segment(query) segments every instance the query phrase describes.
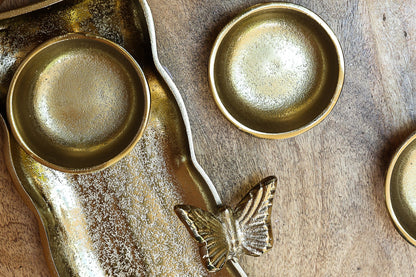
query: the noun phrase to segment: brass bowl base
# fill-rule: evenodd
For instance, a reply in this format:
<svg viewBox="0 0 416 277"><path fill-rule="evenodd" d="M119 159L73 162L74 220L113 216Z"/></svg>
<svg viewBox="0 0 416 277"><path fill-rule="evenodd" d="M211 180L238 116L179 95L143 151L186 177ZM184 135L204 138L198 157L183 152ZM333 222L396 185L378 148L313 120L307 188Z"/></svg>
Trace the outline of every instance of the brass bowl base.
<svg viewBox="0 0 416 277"><path fill-rule="evenodd" d="M256 136L270 138L283 138L293 136L305 131L315 125L325 117L333 107L340 93L344 76L342 52L336 37L325 23L313 13L297 5L281 3L273 3L256 6L235 19L222 30L215 43L211 56L209 68L210 83L216 102L225 116L239 128Z"/></svg>
<svg viewBox="0 0 416 277"><path fill-rule="evenodd" d="M415 185L416 181L416 133L410 137L398 151L392 161L387 174L386 183L386 201L389 212L399 232L412 244L416 246L416 189Z"/></svg>
<svg viewBox="0 0 416 277"><path fill-rule="evenodd" d="M64 171L85 172L100 169L121 158L137 141L143 131L149 110L149 93L144 75L133 59L120 47L109 41L100 38L76 34L70 34L47 42L31 53L18 70L10 87L8 113L13 133L22 147L38 161L50 167Z"/></svg>

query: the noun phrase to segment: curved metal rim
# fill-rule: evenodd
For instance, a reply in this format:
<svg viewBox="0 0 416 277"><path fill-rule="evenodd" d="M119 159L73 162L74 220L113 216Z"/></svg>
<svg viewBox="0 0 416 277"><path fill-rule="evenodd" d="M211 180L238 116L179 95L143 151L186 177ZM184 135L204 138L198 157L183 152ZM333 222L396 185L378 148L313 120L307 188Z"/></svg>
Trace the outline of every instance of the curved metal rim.
<svg viewBox="0 0 416 277"><path fill-rule="evenodd" d="M3 146L6 165L12 179L14 186L22 197L25 203L33 213L38 223L40 237L42 246L44 250L44 255L47 264L50 271L53 276L59 277L59 275L53 259L46 230L43 223L43 220L33 201L27 192L24 188L20 181L17 173L12 161L11 140L10 134L6 123L4 118L0 114L0 130L2 130L4 137Z"/></svg>
<svg viewBox="0 0 416 277"><path fill-rule="evenodd" d="M394 156L389 166L386 177L385 186L385 191L386 203L388 211L393 222L396 228L399 232L408 242L414 246L416 246L416 238L409 234L401 224L397 217L392 204L391 195L391 179L395 166L403 151L407 148L409 144L416 140L416 133L413 133L403 144L397 151Z"/></svg>
<svg viewBox="0 0 416 277"><path fill-rule="evenodd" d="M115 163L121 159L132 150L135 145L142 136L148 121L150 113L150 92L146 78L141 68L135 60L125 49L113 42L104 38L87 34L75 33L69 33L64 35L53 38L43 43L30 53L19 66L12 79L7 97L6 107L7 109L7 115L12 133L21 147L33 158L40 163L53 169L68 173L75 173L79 174L84 173L91 173L105 168ZM76 168L60 166L50 162L44 159L31 150L20 134L14 119L12 105L15 87L22 71L31 60L34 57L42 50L56 43L74 39L91 39L108 45L123 55L131 64L135 69L140 80L144 94L144 115L140 126L137 131L136 135L127 147L110 159L100 164L85 168Z"/></svg>
<svg viewBox="0 0 416 277"><path fill-rule="evenodd" d="M14 17L31 12L37 10L44 8L59 2L61 2L64 0L46 0L40 2L29 5L16 9L0 13L0 20L6 19Z"/></svg>
<svg viewBox="0 0 416 277"><path fill-rule="evenodd" d="M250 8L235 18L223 28L214 43L209 60L209 83L215 102L225 117L241 130L261 138L276 139L280 139L289 138L305 132L318 124L326 118L335 106L336 103L341 93L344 81L344 60L341 46L336 36L329 26L315 13L299 5L287 3L269 3L267 4L259 4ZM231 115L222 103L215 85L214 68L215 61L219 47L225 37L236 24L245 18L255 13L270 9L275 9L277 8L295 11L303 14L309 17L318 23L327 34L333 43L338 57L339 71L337 85L330 103L324 111L309 123L297 129L286 132L278 133L271 133L258 131L248 127L237 120Z"/></svg>
<svg viewBox="0 0 416 277"><path fill-rule="evenodd" d="M204 170L198 162L195 154L190 123L186 108L180 93L178 89L165 69L159 61L154 23L152 15L151 10L146 0L139 0L142 6L146 17L147 25L149 33L152 52L153 60L157 70L170 88L175 99L176 100L182 116L186 131L188 139L189 149L191 160L197 170L205 181L217 205L219 206L223 205L221 199L214 185ZM231 260L231 264L238 273L239 275L243 277L247 276L244 270L238 262L234 260Z"/></svg>

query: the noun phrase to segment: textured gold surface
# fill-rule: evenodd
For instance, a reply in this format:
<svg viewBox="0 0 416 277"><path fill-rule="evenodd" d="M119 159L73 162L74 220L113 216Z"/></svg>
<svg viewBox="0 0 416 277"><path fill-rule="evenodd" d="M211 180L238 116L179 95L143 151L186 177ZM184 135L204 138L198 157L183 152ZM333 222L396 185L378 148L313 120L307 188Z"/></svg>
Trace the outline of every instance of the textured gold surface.
<svg viewBox="0 0 416 277"><path fill-rule="evenodd" d="M38 161L50 167L69 172L85 172L101 169L119 160L133 147L143 133L150 110L150 96L148 86L142 70L130 55L123 49L110 41L101 38L77 34L70 34L47 41L31 53L18 68L10 86L7 103L9 123L16 139L23 148Z"/></svg>
<svg viewBox="0 0 416 277"><path fill-rule="evenodd" d="M28 205L35 211L41 227L41 236L51 271L62 276L204 276L209 274L201 264L197 248L174 211L174 206L183 203L188 203L214 212L221 202L214 188L195 161L191 143L188 139L190 125L182 116L184 109L180 96L173 84L160 69L161 65L151 58L155 51L154 31L146 1L99 0L72 1L68 0L46 9L0 22L0 96L4 103L11 79L18 66L29 52L48 39L71 32L84 32L106 38L119 44L132 54L142 68L149 85L152 100L148 125L142 137L129 154L116 163L98 172L79 175L61 172L42 165L21 149L11 136L6 158L12 176L18 189ZM225 276L238 275L236 264L226 263L226 270L220 273Z"/></svg>
<svg viewBox="0 0 416 277"><path fill-rule="evenodd" d="M416 133L410 137L398 151L392 161L387 174L386 183L386 200L389 211L394 223L401 234L411 243L416 246Z"/></svg>
<svg viewBox="0 0 416 277"><path fill-rule="evenodd" d="M317 16L310 11L297 5L281 3L272 3L253 7L229 23L222 31L215 42L211 55L209 70L210 82L214 97L223 114L239 128L256 136L270 138L285 138L299 134L319 123L331 110L339 97L344 77L344 67L341 49L335 36L326 24Z"/></svg>
<svg viewBox="0 0 416 277"><path fill-rule="evenodd" d="M270 176L265 178L249 191L249 192L239 203L234 210L229 207L223 207L217 215L207 211L188 205L179 205L175 207L175 211L185 224L190 232L200 244L200 254L205 266L209 271L214 272L221 270L225 262L233 259L237 260L242 253L253 256L259 256L272 248L273 244L273 238L271 226L271 214L274 195L276 188L276 177Z"/></svg>

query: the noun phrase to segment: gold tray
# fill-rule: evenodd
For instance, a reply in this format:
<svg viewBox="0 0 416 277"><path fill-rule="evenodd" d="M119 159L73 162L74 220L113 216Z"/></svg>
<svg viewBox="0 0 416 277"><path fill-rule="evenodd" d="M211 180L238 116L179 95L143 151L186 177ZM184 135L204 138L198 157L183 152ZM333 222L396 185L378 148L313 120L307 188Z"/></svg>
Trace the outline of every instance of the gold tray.
<svg viewBox="0 0 416 277"><path fill-rule="evenodd" d="M61 276L158 276L185 276L208 275L200 260L197 246L173 210L175 205L185 203L213 211L217 210L222 203L213 185L195 159L188 117L178 90L158 60L153 21L149 6L145 0L68 0L37 11L0 21L0 99L2 103L1 116L5 117L5 100L11 79L17 67L28 53L37 46L50 38L72 32L81 32L103 37L117 43L129 51L142 67L149 85L151 94L151 110L148 124L143 136L131 152L119 162L99 172L81 175L65 173L43 166L24 152L9 133L7 123L1 119L1 124L6 136L6 158L10 172L19 191L38 219L42 241L51 272ZM231 261L226 264L226 269L216 273L226 276L246 275L237 262Z"/></svg>

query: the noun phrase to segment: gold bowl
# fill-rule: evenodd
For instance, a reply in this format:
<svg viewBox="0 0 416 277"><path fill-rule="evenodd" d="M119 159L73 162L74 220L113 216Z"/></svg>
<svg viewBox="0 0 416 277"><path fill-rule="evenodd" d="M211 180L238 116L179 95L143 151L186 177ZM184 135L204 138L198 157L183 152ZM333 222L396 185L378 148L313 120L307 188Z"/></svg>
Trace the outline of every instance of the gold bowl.
<svg viewBox="0 0 416 277"><path fill-rule="evenodd" d="M335 35L324 21L314 13L300 6L287 3L269 3L254 6L233 20L221 31L214 44L209 63L209 80L215 101L224 115L240 129L259 137L276 139L292 137L306 131L321 122L332 110L341 92L344 78L344 62L341 47Z"/></svg>
<svg viewBox="0 0 416 277"><path fill-rule="evenodd" d="M416 132L401 146L393 158L387 173L385 189L386 189L386 203L391 217L397 229L407 241L416 246L416 172Z"/></svg>
<svg viewBox="0 0 416 277"><path fill-rule="evenodd" d="M48 40L29 54L17 69L10 85L7 102L7 113L12 133L22 148L39 162L54 169L72 173L83 173L95 171L107 167L120 159L131 150L143 133L149 116L150 106L150 94L146 79L140 67L127 51L111 41L98 37L80 34L69 34Z"/></svg>

